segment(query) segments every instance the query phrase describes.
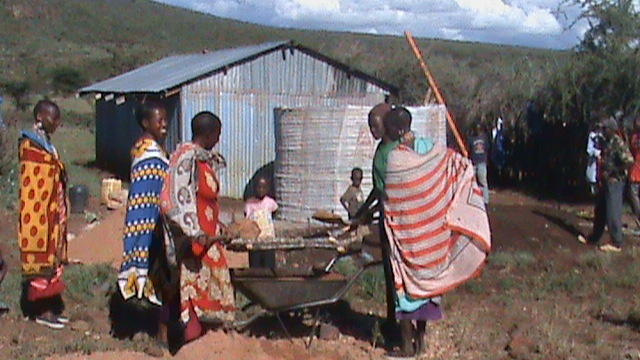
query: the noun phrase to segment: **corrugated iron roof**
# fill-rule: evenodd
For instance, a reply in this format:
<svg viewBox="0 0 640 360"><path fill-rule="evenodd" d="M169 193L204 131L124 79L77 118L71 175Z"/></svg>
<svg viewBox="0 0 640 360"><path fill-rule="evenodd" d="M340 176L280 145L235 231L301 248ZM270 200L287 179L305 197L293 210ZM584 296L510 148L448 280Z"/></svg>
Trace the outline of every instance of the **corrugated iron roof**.
<svg viewBox="0 0 640 360"><path fill-rule="evenodd" d="M347 65L339 62L302 45L295 44L291 41L276 41L250 46L226 49L206 53L171 56L103 81L90 85L79 90L79 94L94 93L159 93L173 89L185 84L245 62L279 49L295 48L332 65L341 68L354 76L362 78L391 92L396 92L396 87L372 76L351 68Z"/></svg>
<svg viewBox="0 0 640 360"><path fill-rule="evenodd" d="M264 43L259 45L228 49L199 54L191 54L172 56L168 57L117 76L94 84L81 89L80 93L98 92L129 93L135 92L142 93L158 93L170 89L208 73L218 70L242 60L267 52L286 44L286 41Z"/></svg>

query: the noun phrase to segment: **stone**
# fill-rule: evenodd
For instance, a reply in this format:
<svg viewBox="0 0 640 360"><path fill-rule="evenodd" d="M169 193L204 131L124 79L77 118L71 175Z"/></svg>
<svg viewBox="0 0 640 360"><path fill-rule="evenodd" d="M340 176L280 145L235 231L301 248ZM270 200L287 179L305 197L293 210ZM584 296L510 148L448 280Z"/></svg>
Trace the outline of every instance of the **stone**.
<svg viewBox="0 0 640 360"><path fill-rule="evenodd" d="M84 333L90 330L91 326L87 321L81 320L76 320L78 321L73 321L70 325L71 329L75 331Z"/></svg>
<svg viewBox="0 0 640 360"><path fill-rule="evenodd" d="M143 351L146 354L152 357L159 358L163 357L165 354L164 350L159 346L156 346L150 345L146 347L145 347Z"/></svg>
<svg viewBox="0 0 640 360"><path fill-rule="evenodd" d="M335 326L328 324L324 324L324 323L320 325L319 336L319 338L323 340L338 340L340 337L340 333L339 329Z"/></svg>

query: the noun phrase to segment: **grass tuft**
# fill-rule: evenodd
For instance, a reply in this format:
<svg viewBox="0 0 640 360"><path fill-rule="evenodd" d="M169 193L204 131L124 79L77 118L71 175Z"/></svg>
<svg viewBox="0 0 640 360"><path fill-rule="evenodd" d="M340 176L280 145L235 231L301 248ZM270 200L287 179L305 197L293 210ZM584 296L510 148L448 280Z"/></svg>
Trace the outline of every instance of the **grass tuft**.
<svg viewBox="0 0 640 360"><path fill-rule="evenodd" d="M489 261L492 266L497 267L502 267L511 269L516 268L523 268L529 266L533 264L537 261L535 257L532 253L525 251L519 251L515 252L498 252L490 256Z"/></svg>
<svg viewBox="0 0 640 360"><path fill-rule="evenodd" d="M106 302L104 291L108 290L110 286L116 282L116 272L107 264L99 264L95 265L80 265L67 267L64 277L67 284L67 290L65 294L84 304L96 304L96 306L103 306Z"/></svg>

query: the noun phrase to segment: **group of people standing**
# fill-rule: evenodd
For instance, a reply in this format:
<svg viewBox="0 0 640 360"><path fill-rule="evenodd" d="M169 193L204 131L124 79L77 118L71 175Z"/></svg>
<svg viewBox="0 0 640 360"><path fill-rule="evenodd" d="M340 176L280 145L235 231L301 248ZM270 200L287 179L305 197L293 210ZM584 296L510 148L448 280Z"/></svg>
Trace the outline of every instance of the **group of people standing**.
<svg viewBox="0 0 640 360"><path fill-rule="evenodd" d="M181 144L171 156L163 148L169 121L165 107L159 102L147 101L137 110L137 121L144 131L131 150L131 180L124 230L124 252L117 283L118 292L123 300L139 299L158 308L158 337L167 342L167 325L173 318L183 323L182 341L191 341L203 333L202 321L223 323L232 320L236 309L233 290L222 244L219 240L220 229L218 195L220 187L217 171L225 165L224 157L211 149L219 142L222 124L217 116L209 112L200 112L191 121L193 141ZM63 315L64 306L61 295L65 288L63 277L66 255L69 208L66 170L57 150L51 142L51 136L61 123L59 108L53 101L43 100L35 104L33 129L22 132L19 142L20 178L20 208L19 245L21 252L23 283L21 306L24 313L31 320L54 329L64 328L69 319Z"/></svg>
<svg viewBox="0 0 640 360"><path fill-rule="evenodd" d="M180 323L180 344L202 336L206 324L227 324L234 319L236 305L224 248L219 201L220 184L217 172L226 165L224 158L213 149L220 139L222 123L216 115L206 111L196 114L191 121L192 141L180 144L170 156L163 148L170 119L162 102L146 101L137 112L137 122L144 131L131 150L131 181L123 234L124 252L117 282L117 295L126 303L142 302L156 308L159 340L170 342L169 326ZM348 208L353 227L372 221L377 212L387 284L388 317L392 323L398 318L403 341L396 356L412 356L425 350L424 336L427 321L442 318L442 295L479 273L490 248L490 233L482 191L477 184L471 160L425 137L416 137L411 130L411 114L406 108L384 104L375 105L368 116L372 136L379 141L373 162L374 189L361 206L363 196L359 188L363 173L359 168L352 172L352 187L342 202ZM61 295L64 290L63 272L66 259L66 230L69 211L66 169L50 138L60 123L60 111L56 103L42 99L34 108L34 128L22 133L20 140L20 244L23 278L23 311L30 319L52 328L63 328L68 320L64 315ZM278 204L267 196L270 184L266 179L257 179L256 197L247 202L246 215L257 223L266 236L273 236L271 217ZM273 266L272 254L254 254L253 263Z"/></svg>
<svg viewBox="0 0 640 360"><path fill-rule="evenodd" d="M588 136L587 146L588 164L586 172L586 177L592 193L595 197L594 222L591 234L587 237L579 236L579 241L586 244L597 245L600 250L608 252L621 252L624 242L622 216L625 190L627 187L635 218L640 217L640 201L639 197L640 177L640 116L634 120L634 130L630 136L626 135L615 117L609 117L598 121ZM606 226L609 232L612 243L600 244Z"/></svg>

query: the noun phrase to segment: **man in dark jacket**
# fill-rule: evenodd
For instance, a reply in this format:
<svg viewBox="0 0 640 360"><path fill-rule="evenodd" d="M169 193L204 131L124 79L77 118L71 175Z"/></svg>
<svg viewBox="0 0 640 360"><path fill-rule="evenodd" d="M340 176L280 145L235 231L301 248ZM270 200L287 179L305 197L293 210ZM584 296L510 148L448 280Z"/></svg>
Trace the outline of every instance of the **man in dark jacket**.
<svg viewBox="0 0 640 360"><path fill-rule="evenodd" d="M607 118L603 123L605 140L604 153L595 210L593 230L588 239L578 238L582 242L598 245L607 225L612 243L599 246L600 250L608 252L620 252L623 244L622 221L624 188L627 180L628 170L634 161L628 146L619 134L618 123L614 118Z"/></svg>

